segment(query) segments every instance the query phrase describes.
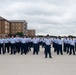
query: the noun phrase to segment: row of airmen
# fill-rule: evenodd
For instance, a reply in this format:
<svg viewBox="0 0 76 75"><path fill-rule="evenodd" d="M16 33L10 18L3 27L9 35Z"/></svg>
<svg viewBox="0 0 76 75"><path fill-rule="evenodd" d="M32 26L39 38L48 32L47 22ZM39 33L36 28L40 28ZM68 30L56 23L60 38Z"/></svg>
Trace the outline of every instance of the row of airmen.
<svg viewBox="0 0 76 75"><path fill-rule="evenodd" d="M48 53L50 57L50 52L49 51L47 51L47 49L46 49L46 45L50 45L50 44L53 44L50 46L50 49L53 46L54 49L54 52L56 52L58 56L60 54L63 55L63 52L64 52L70 55L72 54L75 55L75 52L76 52L76 38L70 38L70 37L61 38L60 36L59 37L56 37L50 40L49 41L47 40L47 41L45 41L46 40L46 38L50 39L50 37L48 38L48 37L45 37L41 39L44 39L44 40L42 40L43 45L42 46L45 47L45 50L46 52L45 52L45 57L47 57L46 53ZM50 41L51 41L51 42ZM50 43L49 42L50 42ZM49 43L49 44L48 44Z"/></svg>
<svg viewBox="0 0 76 75"><path fill-rule="evenodd" d="M68 52L70 56L73 52L73 55L75 55L76 47L76 39L74 38L70 38L66 37L63 39L61 39L61 37L56 38L58 37L54 38L53 42L54 52L58 51L57 52L57 55L59 55L59 53L61 53L63 56L63 51L67 53L68 55ZM59 52L59 51L60 51L60 52Z"/></svg>
<svg viewBox="0 0 76 75"><path fill-rule="evenodd" d="M29 44L31 40L30 38L26 38L26 36L23 37L20 37L17 34L16 37L13 36L10 37L9 36L6 36L6 38L5 39L1 36L1 38L0 38L0 54L1 54L1 52L4 54L7 52L8 53L11 51L11 54L15 54L16 52L20 53L20 51L21 51L21 54L25 53L26 55L27 51L28 51ZM12 49L10 50L10 49ZM20 50L21 49L21 50ZM1 51L2 50L2 51Z"/></svg>
<svg viewBox="0 0 76 75"><path fill-rule="evenodd" d="M48 34L46 37L40 38L36 36L32 39L28 37L24 36L25 37L19 37L17 34L16 37L12 36L11 38L8 36L7 35L5 39L3 39L2 35L0 38L0 55L1 53L5 54L7 51L9 53L11 50L11 54L16 54L17 52L23 54L23 53L26 54L31 50L31 47L35 48L33 50L33 56L35 53L38 54L40 50L39 49L39 48L41 44L43 48L44 47L45 58L47 58L48 53L49 55L49 57L52 58L51 55L51 44L53 44L54 52L56 52L58 56L61 52L61 55L63 55L63 51L69 53L69 55L71 55L73 51L73 55L75 55L76 47L76 39L64 37L66 38L62 39L61 38L61 37L56 38L58 37L51 39Z"/></svg>

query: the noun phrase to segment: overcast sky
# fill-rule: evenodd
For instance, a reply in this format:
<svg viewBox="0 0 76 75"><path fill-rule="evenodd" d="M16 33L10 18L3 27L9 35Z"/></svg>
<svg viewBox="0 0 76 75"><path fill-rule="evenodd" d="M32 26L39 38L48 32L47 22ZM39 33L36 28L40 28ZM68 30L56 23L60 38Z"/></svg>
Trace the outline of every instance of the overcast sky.
<svg viewBox="0 0 76 75"><path fill-rule="evenodd" d="M36 31L37 36L38 34L43 35L49 34L52 35L76 35L76 0L0 0L0 16L1 16L9 20L26 20L28 23L28 29L35 29Z"/></svg>

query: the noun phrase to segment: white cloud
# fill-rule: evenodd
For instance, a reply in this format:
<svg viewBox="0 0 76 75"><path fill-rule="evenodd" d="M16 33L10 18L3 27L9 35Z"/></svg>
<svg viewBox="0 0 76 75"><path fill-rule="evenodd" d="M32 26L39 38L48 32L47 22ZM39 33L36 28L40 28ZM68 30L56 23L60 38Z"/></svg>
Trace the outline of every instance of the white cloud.
<svg viewBox="0 0 76 75"><path fill-rule="evenodd" d="M44 34L59 35L67 35L71 34L76 35L76 28L75 30L76 26L76 9L75 11L76 5L76 0L0 0L0 8L1 6L0 14L1 16L9 20L10 19L22 19L27 21L28 23L28 28L36 29L37 34Z"/></svg>

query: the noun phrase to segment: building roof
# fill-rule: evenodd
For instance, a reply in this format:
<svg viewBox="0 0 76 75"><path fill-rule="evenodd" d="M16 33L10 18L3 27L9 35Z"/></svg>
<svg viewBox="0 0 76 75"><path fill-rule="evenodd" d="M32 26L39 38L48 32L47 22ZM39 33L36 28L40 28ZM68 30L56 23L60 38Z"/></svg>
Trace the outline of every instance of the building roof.
<svg viewBox="0 0 76 75"><path fill-rule="evenodd" d="M24 20L8 20L11 22L27 22Z"/></svg>
<svg viewBox="0 0 76 75"><path fill-rule="evenodd" d="M0 20L5 20L11 22L26 22L27 24L26 20L8 20L0 16Z"/></svg>
<svg viewBox="0 0 76 75"><path fill-rule="evenodd" d="M4 18L0 16L0 20L6 20Z"/></svg>
<svg viewBox="0 0 76 75"><path fill-rule="evenodd" d="M35 29L28 29L28 31L35 31Z"/></svg>
<svg viewBox="0 0 76 75"><path fill-rule="evenodd" d="M4 20L10 22L8 20L0 16L0 20Z"/></svg>

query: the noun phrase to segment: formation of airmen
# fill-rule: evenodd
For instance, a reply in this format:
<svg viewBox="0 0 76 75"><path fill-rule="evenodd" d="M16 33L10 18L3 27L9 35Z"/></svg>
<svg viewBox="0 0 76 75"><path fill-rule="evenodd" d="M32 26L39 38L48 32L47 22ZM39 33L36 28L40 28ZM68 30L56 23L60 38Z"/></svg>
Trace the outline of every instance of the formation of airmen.
<svg viewBox="0 0 76 75"><path fill-rule="evenodd" d="M31 46L33 49L33 55L37 54L37 56L40 50L40 46L42 46L43 49L44 47L44 51L45 57L46 59L49 54L49 58L52 58L51 53L51 48L53 47L54 48L54 52L58 55L60 54L63 55L63 53L66 53L70 55L72 54L75 55L76 49L76 39L74 38L72 38L66 37L62 39L61 37L50 38L50 36L48 35L44 37L40 38L37 36L36 36L32 38L25 36L21 37L20 38L17 34L15 38L13 35L11 37L7 36L6 35L4 39L2 35L0 37L0 54L2 54L9 53L10 55L14 54L15 56L16 53L20 53L21 55L24 54L26 55L30 50L31 52Z"/></svg>

